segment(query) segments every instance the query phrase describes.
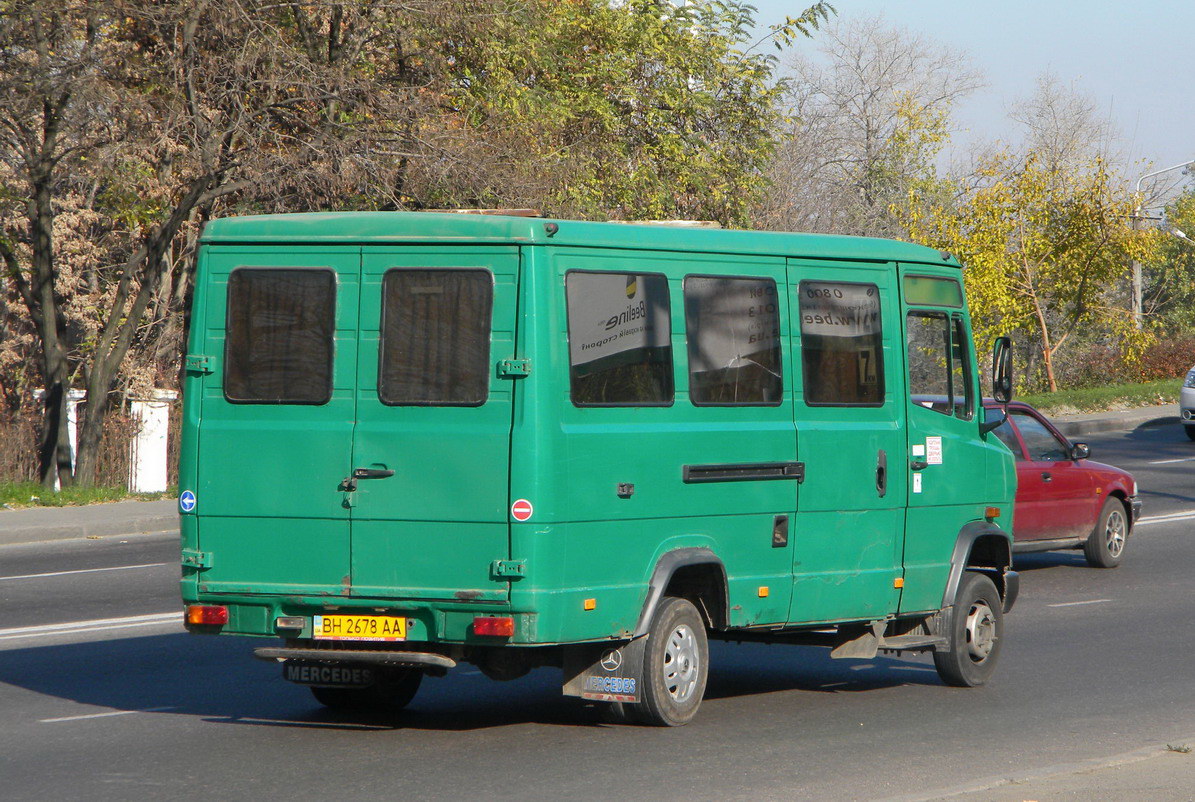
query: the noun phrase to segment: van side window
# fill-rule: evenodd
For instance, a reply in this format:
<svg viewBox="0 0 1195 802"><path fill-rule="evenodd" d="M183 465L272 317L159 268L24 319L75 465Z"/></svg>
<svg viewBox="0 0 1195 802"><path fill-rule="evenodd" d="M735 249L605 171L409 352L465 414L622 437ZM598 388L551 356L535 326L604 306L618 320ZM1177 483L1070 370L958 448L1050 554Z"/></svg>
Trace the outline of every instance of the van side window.
<svg viewBox="0 0 1195 802"><path fill-rule="evenodd" d="M884 395L882 352L882 323L877 285L812 281L801 281L799 287L799 304L805 403L812 406L882 406Z"/></svg>
<svg viewBox="0 0 1195 802"><path fill-rule="evenodd" d="M965 331L961 319L952 319L941 312L916 311L908 313L907 324L908 367L911 398L916 403L944 414L966 419L972 418L973 397L966 357Z"/></svg>
<svg viewBox="0 0 1195 802"><path fill-rule="evenodd" d="M281 404L324 404L330 400L332 392L332 362L335 325L336 279L333 271L321 268L242 268L232 270L228 282L223 384L226 400L235 403Z"/></svg>
<svg viewBox="0 0 1195 802"><path fill-rule="evenodd" d="M493 302L493 279L489 271L473 269L416 269L396 268L387 271L383 278L378 384L379 399L386 405L477 406L484 404L488 396L490 369L490 336Z"/></svg>
<svg viewBox="0 0 1195 802"><path fill-rule="evenodd" d="M602 272L569 271L566 275L566 295L568 315L571 397L576 406L666 406L672 404L674 393L671 342L670 302L667 281L663 275Z"/></svg>
<svg viewBox="0 0 1195 802"><path fill-rule="evenodd" d="M691 276L684 280L685 317L688 348L690 399L696 405L779 405L782 399L780 328L776 283L770 279Z"/></svg>

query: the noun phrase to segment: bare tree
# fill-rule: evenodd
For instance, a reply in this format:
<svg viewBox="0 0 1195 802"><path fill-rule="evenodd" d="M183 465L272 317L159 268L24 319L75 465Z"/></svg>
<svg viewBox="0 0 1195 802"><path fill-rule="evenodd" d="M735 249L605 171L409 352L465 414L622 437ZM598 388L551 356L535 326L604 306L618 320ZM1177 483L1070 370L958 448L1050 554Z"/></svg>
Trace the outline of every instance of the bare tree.
<svg viewBox="0 0 1195 802"><path fill-rule="evenodd" d="M1023 147L1025 151L1034 153L1046 169L1061 171L1087 165L1095 158L1114 164L1122 159L1118 150L1119 134L1109 115L1101 113L1094 98L1073 84L1066 84L1054 73L1046 71L1037 78L1035 91L1031 96L1017 101L1009 108L1009 117L1023 129Z"/></svg>
<svg viewBox="0 0 1195 802"><path fill-rule="evenodd" d="M36 327L44 361L46 404L41 476L46 484L72 481L65 409L66 392L76 381L86 387L88 402L80 427L76 471L80 483L93 482L101 434L113 391L131 348L161 342L185 283L179 249L219 203L235 199L265 211L318 208L325 198L386 195L378 186L396 176L396 169L377 170L376 151L386 150L391 163L416 140L405 123L414 104L435 105L420 66L436 58L413 47L412 27L452 9L447 0L414 0L396 17L390 4L368 0L271 4L176 0L139 4L50 0L9 2L0 44L0 163L20 185L26 229L0 239L0 257ZM54 236L56 214L72 191L98 205L109 199L110 228L121 232L102 263L88 265L86 285L98 310L92 330L74 330L67 323L69 297L78 287L65 280Z"/></svg>
<svg viewBox="0 0 1195 802"><path fill-rule="evenodd" d="M937 44L920 35L888 25L878 18L858 18L830 26L818 40L821 44L819 57L794 56L788 97L792 127L771 168L773 191L763 211L763 222L770 228L888 236L897 231L888 210L891 203L904 196L911 182L933 174L933 159L949 132L949 116L955 103L984 84L981 75L961 52Z"/></svg>
<svg viewBox="0 0 1195 802"><path fill-rule="evenodd" d="M0 159L23 195L26 227L22 234L30 262L26 271L19 266L19 244L0 232L0 255L37 332L41 344L45 415L40 441L39 474L43 483L51 487L57 478L66 486L73 481L66 415L67 395L71 382L70 343L55 282L54 241L55 199L64 171L112 139L116 118L91 115L90 109L103 104L105 65L100 40L100 28L104 15L99 3L62 1L49 3L16 1L7 4L4 25L0 26L0 143Z"/></svg>

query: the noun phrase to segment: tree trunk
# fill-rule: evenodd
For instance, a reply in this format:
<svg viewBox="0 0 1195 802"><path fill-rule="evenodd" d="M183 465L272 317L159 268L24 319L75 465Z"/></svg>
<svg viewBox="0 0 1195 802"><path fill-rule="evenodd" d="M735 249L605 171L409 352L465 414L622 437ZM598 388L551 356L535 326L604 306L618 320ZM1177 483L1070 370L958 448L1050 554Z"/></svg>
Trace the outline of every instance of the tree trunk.
<svg viewBox="0 0 1195 802"><path fill-rule="evenodd" d="M29 217L32 252L31 297L36 307L35 319L42 347L45 409L39 447L39 478L44 488L53 490L56 478L62 488L74 484L67 409L69 385L69 364L62 340L61 322L54 293L53 228L54 215L50 188L51 168L47 165L39 165L39 169L32 174L33 196L29 202Z"/></svg>

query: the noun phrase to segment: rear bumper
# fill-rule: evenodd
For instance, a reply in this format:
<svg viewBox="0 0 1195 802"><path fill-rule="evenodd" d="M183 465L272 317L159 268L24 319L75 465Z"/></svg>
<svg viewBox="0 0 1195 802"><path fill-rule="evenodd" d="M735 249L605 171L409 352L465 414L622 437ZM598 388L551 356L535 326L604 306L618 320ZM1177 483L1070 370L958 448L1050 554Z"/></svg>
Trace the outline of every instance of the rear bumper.
<svg viewBox="0 0 1195 802"><path fill-rule="evenodd" d="M399 650L358 650L276 647L266 647L254 650L254 657L268 661L283 662L291 660L324 665L363 666L395 668L415 668L437 674L441 674L457 665L457 661L442 654Z"/></svg>

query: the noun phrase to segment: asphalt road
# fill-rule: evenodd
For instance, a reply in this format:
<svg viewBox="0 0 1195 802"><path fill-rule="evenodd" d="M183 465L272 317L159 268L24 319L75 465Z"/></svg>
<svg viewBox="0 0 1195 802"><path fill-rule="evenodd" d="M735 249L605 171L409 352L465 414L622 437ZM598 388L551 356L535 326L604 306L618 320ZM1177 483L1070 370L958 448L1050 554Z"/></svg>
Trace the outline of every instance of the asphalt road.
<svg viewBox="0 0 1195 802"><path fill-rule="evenodd" d="M467 665L442 679L427 680L411 708L392 721L335 714L316 706L307 690L281 681L278 668L250 658L256 640L188 636L177 622L177 543L172 537L144 536L0 548L0 790L5 799L245 798L356 799L391 797L520 799L599 798L630 795L666 799L836 799L933 798L986 778L1017 777L1051 766L1111 756L1158 743L1195 743L1195 621L1190 567L1195 561L1195 446L1176 426L1088 436L1096 458L1129 468L1138 477L1147 516L1128 545L1123 566L1113 571L1090 570L1078 553L1028 555L1019 560L1023 595L1008 620L1004 651L993 683L978 690L942 686L928 657L833 662L823 650L778 646L711 644L711 682L701 714L687 727L669 730L623 726L609 720L603 710L559 695L559 672L546 668L512 683L494 683Z"/></svg>

